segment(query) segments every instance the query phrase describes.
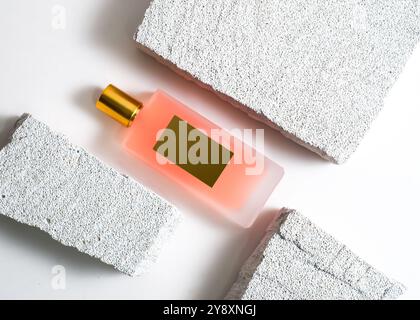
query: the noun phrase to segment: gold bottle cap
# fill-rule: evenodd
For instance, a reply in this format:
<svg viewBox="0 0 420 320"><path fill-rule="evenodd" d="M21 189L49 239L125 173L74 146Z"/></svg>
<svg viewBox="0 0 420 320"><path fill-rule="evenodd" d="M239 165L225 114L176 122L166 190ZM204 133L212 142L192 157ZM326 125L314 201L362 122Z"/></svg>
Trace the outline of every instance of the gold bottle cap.
<svg viewBox="0 0 420 320"><path fill-rule="evenodd" d="M141 102L138 101L119 89L112 85L109 85L102 93L97 102L96 107L103 112L126 127L130 127L132 124L139 111L143 106Z"/></svg>

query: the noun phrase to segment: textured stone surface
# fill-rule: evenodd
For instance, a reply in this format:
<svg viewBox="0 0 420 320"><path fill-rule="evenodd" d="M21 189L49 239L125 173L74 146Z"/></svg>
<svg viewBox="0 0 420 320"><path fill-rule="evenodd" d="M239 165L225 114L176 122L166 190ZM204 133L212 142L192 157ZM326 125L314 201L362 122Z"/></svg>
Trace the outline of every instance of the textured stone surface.
<svg viewBox="0 0 420 320"><path fill-rule="evenodd" d="M82 149L69 143L66 138L51 131L47 126L28 115L24 115L19 121L10 141L0 152L0 213L28 225L36 227L48 233L56 240L67 246L75 247L80 251L95 257L129 275L136 275L144 272L157 256L159 247L174 229L180 217L175 208L133 180L120 174L105 165Z"/></svg>
<svg viewBox="0 0 420 320"><path fill-rule="evenodd" d="M294 1L278 0L154 0L135 36L136 40L145 51L188 78L209 89L256 118L279 130L288 137L333 162L342 163L353 153L383 105L383 99L395 81L420 37L419 4L414 0L342 0L298 0Z"/></svg>
<svg viewBox="0 0 420 320"><path fill-rule="evenodd" d="M389 279L359 258L347 248L332 237L312 224L309 220L295 211L283 209L280 214L270 226L266 236L254 253L244 265L236 282L227 296L227 299L260 300L319 299L332 299L371 300L394 299L403 293L404 287L398 283Z"/></svg>

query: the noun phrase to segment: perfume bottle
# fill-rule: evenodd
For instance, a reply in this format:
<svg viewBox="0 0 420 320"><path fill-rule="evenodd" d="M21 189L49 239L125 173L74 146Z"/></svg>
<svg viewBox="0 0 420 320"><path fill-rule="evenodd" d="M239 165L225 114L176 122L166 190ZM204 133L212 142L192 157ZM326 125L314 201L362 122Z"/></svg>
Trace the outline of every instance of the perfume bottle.
<svg viewBox="0 0 420 320"><path fill-rule="evenodd" d="M123 142L124 148L133 156L153 169L163 172L176 187L180 186L191 195L196 197L222 214L232 222L245 228L251 227L266 201L282 178L284 173L282 168L250 146L244 143L180 102L161 91L156 91L146 104L138 101L111 84L103 92L97 102L97 108L123 125L129 128Z"/></svg>

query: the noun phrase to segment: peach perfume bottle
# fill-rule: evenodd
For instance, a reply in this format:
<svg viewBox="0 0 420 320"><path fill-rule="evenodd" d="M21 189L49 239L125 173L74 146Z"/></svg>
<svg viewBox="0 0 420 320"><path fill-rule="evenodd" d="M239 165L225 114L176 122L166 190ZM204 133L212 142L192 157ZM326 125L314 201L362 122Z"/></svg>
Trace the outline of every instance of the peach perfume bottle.
<svg viewBox="0 0 420 320"><path fill-rule="evenodd" d="M181 186L191 196L195 196L234 223L246 228L251 226L274 189L283 177L284 172L282 168L266 157L183 104L159 90L144 104L136 100L110 84L103 92L97 102L97 108L128 128L123 144L125 149L137 159L152 168L164 173L176 187Z"/></svg>

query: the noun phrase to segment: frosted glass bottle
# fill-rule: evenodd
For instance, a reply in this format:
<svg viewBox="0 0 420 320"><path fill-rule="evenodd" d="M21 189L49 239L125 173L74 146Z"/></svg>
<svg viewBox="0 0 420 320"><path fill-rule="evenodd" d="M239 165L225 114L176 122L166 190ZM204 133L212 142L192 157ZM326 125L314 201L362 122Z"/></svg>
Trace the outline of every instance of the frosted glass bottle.
<svg viewBox="0 0 420 320"><path fill-rule="evenodd" d="M194 196L213 208L232 222L245 228L249 227L253 224L268 198L282 178L284 173L281 167L255 150L180 102L161 91L157 91L145 104L141 103L115 87L111 85L104 90L97 103L97 108L127 127L129 127L124 143L124 148L140 161L170 177L175 187L182 187L189 193L185 196Z"/></svg>

